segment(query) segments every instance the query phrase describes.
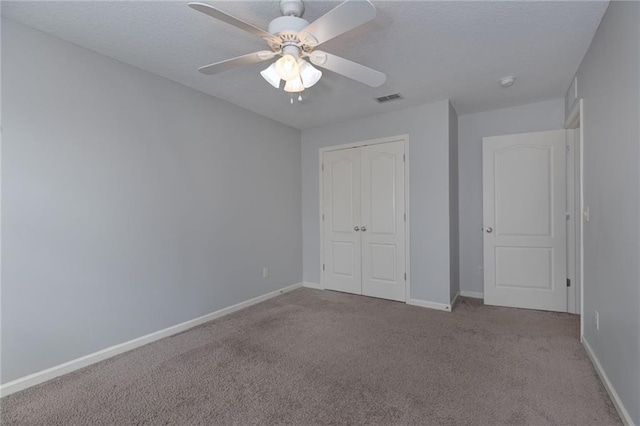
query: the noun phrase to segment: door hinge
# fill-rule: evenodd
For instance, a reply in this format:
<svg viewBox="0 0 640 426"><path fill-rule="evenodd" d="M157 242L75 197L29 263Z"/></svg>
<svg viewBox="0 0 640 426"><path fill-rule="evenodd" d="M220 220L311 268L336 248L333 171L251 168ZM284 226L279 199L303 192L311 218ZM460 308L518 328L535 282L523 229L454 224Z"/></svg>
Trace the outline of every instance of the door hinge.
<svg viewBox="0 0 640 426"><path fill-rule="evenodd" d="M566 220L571 220L571 214L568 212L566 212Z"/></svg>
<svg viewBox="0 0 640 426"><path fill-rule="evenodd" d="M324 171L324 165L322 162L321 166L321 170Z"/></svg>
<svg viewBox="0 0 640 426"><path fill-rule="evenodd" d="M405 282L407 278L407 274L405 273L404 273L404 278Z"/></svg>
<svg viewBox="0 0 640 426"><path fill-rule="evenodd" d="M407 161L406 160L406 154L403 154L403 162Z"/></svg>
<svg viewBox="0 0 640 426"><path fill-rule="evenodd" d="M322 221L326 220L325 219L325 216L323 212L322 217Z"/></svg>
<svg viewBox="0 0 640 426"><path fill-rule="evenodd" d="M569 287L571 287L571 281L568 277L566 281L566 286Z"/></svg>
<svg viewBox="0 0 640 426"><path fill-rule="evenodd" d="M325 264L323 264L322 267L323 271L325 271Z"/></svg>
<svg viewBox="0 0 640 426"><path fill-rule="evenodd" d="M406 213L404 213L404 220L406 223Z"/></svg>

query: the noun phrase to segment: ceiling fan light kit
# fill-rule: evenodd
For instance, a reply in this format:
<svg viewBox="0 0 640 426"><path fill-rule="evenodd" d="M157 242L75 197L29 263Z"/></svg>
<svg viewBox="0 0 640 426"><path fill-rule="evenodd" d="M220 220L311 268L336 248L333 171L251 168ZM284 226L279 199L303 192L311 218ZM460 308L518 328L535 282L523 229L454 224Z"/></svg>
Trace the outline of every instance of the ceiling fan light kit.
<svg viewBox="0 0 640 426"><path fill-rule="evenodd" d="M322 72L304 60L300 58L298 65L299 65L300 75L303 84L305 88L311 87L319 81L322 76Z"/></svg>
<svg viewBox="0 0 640 426"><path fill-rule="evenodd" d="M298 93L303 91L304 90L304 86L300 77L297 78L289 81L285 84L284 91L291 93Z"/></svg>
<svg viewBox="0 0 640 426"><path fill-rule="evenodd" d="M232 16L218 9L203 3L189 3L189 6L198 11L263 38L271 49L241 56L202 67L198 71L208 75L214 75L240 66L253 64L269 60L279 55L281 57L260 73L265 80L275 88L280 89L281 81L285 81L284 92L298 93L316 84L322 76L322 72L311 64L327 69L372 87L380 87L386 80L386 76L380 72L359 64L326 52L315 50L317 46L348 31L374 19L376 15L376 8L367 0L346 0L312 23L310 23L301 17L304 12L304 3L300 0L281 0L280 5L282 16L271 21L268 27L268 32Z"/></svg>
<svg viewBox="0 0 640 426"><path fill-rule="evenodd" d="M291 54L287 53L275 62L275 69L280 78L288 82L299 78L299 74L298 59Z"/></svg>
<svg viewBox="0 0 640 426"><path fill-rule="evenodd" d="M260 73L265 80L275 88L279 90L281 79L277 72L275 63L272 63L271 65Z"/></svg>

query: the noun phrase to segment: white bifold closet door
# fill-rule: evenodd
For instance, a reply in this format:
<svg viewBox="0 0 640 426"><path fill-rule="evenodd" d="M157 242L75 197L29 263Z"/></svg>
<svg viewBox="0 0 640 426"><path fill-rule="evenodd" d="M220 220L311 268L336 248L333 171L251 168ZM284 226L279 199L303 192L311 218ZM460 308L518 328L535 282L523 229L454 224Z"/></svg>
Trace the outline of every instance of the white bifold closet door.
<svg viewBox="0 0 640 426"><path fill-rule="evenodd" d="M404 141L400 141L325 152L323 158L323 250L324 254L323 277L324 287L328 289L400 301L406 301L405 262L405 220Z"/></svg>

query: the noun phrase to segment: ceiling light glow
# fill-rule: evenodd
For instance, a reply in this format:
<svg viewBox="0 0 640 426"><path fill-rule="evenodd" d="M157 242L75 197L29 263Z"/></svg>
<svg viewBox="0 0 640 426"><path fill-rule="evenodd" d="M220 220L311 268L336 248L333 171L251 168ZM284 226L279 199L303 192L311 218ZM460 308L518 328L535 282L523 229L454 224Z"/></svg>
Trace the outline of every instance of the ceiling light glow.
<svg viewBox="0 0 640 426"><path fill-rule="evenodd" d="M297 62L297 58L290 54L284 54L282 58L278 59L275 64L275 69L278 74L280 78L288 82L295 79L299 77L299 67Z"/></svg>
<svg viewBox="0 0 640 426"><path fill-rule="evenodd" d="M260 73L265 80L275 88L279 89L281 84L281 80L285 80L284 91L291 93L299 93L316 84L322 76L322 72L314 67L309 62L290 53L285 53L282 57L265 69Z"/></svg>
<svg viewBox="0 0 640 426"><path fill-rule="evenodd" d="M305 89L302 81L300 77L297 78L289 81L285 84L284 91L292 93L301 92Z"/></svg>

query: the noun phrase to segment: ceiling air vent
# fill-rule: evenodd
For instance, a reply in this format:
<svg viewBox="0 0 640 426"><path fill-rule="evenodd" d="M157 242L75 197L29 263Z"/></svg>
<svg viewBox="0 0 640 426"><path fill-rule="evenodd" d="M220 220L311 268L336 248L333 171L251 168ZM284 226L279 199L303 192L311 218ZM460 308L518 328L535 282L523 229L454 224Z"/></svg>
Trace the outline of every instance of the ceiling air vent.
<svg viewBox="0 0 640 426"><path fill-rule="evenodd" d="M398 93L394 93L396 94L391 94L389 95L376 98L374 99L379 103L383 103L391 101L396 100L402 99L402 96Z"/></svg>

